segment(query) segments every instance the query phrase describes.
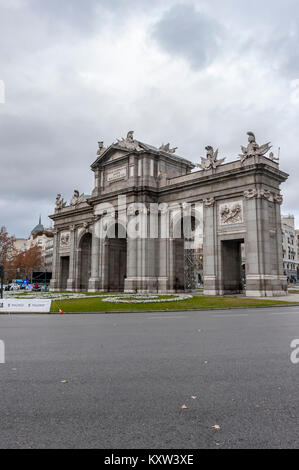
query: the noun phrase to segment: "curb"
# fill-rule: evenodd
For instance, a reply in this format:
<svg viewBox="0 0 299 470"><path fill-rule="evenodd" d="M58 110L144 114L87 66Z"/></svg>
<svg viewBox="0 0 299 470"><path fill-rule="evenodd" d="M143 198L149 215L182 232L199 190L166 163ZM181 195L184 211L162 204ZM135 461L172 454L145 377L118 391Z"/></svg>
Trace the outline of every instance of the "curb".
<svg viewBox="0 0 299 470"><path fill-rule="evenodd" d="M213 311L254 309L282 308L289 307L299 307L299 303L289 303L291 304L274 305L260 306L238 307L215 307L199 309L200 308L192 309L187 309L189 308L174 310L123 310L91 312L64 312L63 315L83 315L90 314L94 315L98 314L102 315L117 314L147 313L167 313L192 312L204 312ZM59 312L0 312L0 316L3 315L50 315L48 316L56 315L60 315Z"/></svg>

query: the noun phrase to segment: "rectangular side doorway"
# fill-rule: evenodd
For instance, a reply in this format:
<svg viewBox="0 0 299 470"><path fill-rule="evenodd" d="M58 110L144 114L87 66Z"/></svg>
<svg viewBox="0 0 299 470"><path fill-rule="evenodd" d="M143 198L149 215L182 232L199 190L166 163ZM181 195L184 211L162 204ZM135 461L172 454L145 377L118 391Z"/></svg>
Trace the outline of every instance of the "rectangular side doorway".
<svg viewBox="0 0 299 470"><path fill-rule="evenodd" d="M60 280L60 290L66 290L67 288L67 282L69 275L69 260L70 260L69 256L64 256L60 258L61 263Z"/></svg>
<svg viewBox="0 0 299 470"><path fill-rule="evenodd" d="M222 291L224 295L235 294L239 294L244 292L244 286L243 282L244 274L242 270L242 252L241 248L243 243L244 243L244 239L240 239L236 240L226 240L221 242L222 273Z"/></svg>

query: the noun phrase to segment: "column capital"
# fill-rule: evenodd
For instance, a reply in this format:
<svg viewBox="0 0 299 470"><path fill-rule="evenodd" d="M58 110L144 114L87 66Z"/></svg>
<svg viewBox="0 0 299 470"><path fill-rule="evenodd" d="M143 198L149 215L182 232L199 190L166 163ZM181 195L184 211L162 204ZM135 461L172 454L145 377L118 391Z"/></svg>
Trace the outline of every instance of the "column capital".
<svg viewBox="0 0 299 470"><path fill-rule="evenodd" d="M203 199L203 204L204 202L205 207L210 207L214 206L215 202L215 198L213 197L209 198Z"/></svg>
<svg viewBox="0 0 299 470"><path fill-rule="evenodd" d="M251 199L256 198L269 200L267 201L272 202L276 202L280 204L284 201L283 200L282 196L278 193L279 194L276 194L267 189L263 188L258 188L254 187L248 189L244 191L244 197L247 199Z"/></svg>
<svg viewBox="0 0 299 470"><path fill-rule="evenodd" d="M277 204L281 205L283 202L283 196L281 194L278 194L274 195L274 200Z"/></svg>

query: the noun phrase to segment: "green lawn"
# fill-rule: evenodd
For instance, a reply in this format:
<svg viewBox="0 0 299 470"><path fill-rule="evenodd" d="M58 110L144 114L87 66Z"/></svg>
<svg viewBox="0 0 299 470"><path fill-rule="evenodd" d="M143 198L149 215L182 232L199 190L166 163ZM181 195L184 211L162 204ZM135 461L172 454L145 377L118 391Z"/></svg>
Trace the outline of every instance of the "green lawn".
<svg viewBox="0 0 299 470"><path fill-rule="evenodd" d="M168 310L199 309L220 308L256 307L295 304L294 302L278 301L271 299L267 300L251 299L243 297L221 297L195 296L191 299L171 302L151 303L111 303L102 301L101 298L92 298L76 299L57 301L52 301L51 312L56 312L60 309L64 312L100 312L127 311Z"/></svg>

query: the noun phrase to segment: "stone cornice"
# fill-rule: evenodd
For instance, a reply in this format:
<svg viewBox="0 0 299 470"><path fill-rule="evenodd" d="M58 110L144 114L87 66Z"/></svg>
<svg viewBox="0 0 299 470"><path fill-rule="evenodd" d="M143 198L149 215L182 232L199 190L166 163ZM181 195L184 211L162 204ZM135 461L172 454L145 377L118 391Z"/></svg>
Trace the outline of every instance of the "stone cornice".
<svg viewBox="0 0 299 470"><path fill-rule="evenodd" d="M63 219L67 217L72 217L72 218L78 215L83 215L81 214L87 213L91 211L91 208L89 204L84 205L86 206L80 208L76 208L72 206L69 206L65 208L60 210L60 211L50 215L49 216L50 219L55 220Z"/></svg>

